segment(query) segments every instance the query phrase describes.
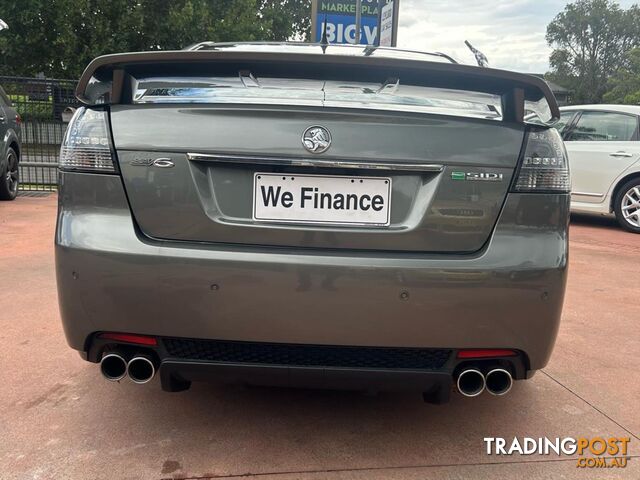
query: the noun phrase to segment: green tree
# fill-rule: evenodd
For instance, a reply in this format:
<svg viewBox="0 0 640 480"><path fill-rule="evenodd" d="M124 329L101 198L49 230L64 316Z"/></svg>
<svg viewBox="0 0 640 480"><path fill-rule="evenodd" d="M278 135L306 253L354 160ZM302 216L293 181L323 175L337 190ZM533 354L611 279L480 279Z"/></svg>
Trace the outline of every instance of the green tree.
<svg viewBox="0 0 640 480"><path fill-rule="evenodd" d="M640 48L636 48L629 51L626 56L626 61L623 67L618 70L611 78L609 84L609 91L604 94L604 101L608 103L635 104L640 106Z"/></svg>
<svg viewBox="0 0 640 480"><path fill-rule="evenodd" d="M311 4L310 0L260 0L260 11L263 18L271 27L269 32L266 32L265 40L277 41L288 38L310 41L311 37Z"/></svg>
<svg viewBox="0 0 640 480"><path fill-rule="evenodd" d="M104 54L129 51L179 49L201 41L256 41L260 40L281 41L293 38L302 39L308 37L311 13L311 0L29 0L0 0L0 15L9 25L9 30L0 32L0 74L32 76L42 72L46 77L77 78L91 59Z"/></svg>
<svg viewBox="0 0 640 480"><path fill-rule="evenodd" d="M566 6L547 27L546 37L548 44L554 48L550 58L551 71L547 78L573 90L572 99L577 103L599 103L607 89L608 80L625 60L624 54L634 47L640 46L640 7L635 5L625 11L618 4L610 0L579 0Z"/></svg>

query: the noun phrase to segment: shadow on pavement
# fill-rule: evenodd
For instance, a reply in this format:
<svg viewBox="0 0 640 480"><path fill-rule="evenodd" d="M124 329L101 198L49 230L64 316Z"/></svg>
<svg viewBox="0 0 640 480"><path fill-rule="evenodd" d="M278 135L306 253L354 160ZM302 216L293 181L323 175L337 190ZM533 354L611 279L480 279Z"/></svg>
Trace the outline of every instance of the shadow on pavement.
<svg viewBox="0 0 640 480"><path fill-rule="evenodd" d="M607 228L613 228L618 230L622 230L619 226L615 218L601 215L593 215L573 213L571 215L571 225L579 225L592 227Z"/></svg>

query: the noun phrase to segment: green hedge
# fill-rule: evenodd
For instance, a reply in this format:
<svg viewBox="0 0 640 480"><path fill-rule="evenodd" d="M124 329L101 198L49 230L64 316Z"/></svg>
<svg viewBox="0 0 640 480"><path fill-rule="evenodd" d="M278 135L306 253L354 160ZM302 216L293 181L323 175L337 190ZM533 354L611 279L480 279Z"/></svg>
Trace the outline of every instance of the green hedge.
<svg viewBox="0 0 640 480"><path fill-rule="evenodd" d="M42 121L49 120L54 120L54 104L50 95L47 100L31 100L28 95L8 94L8 95L12 102L14 107L20 115L24 121L29 121L38 120Z"/></svg>

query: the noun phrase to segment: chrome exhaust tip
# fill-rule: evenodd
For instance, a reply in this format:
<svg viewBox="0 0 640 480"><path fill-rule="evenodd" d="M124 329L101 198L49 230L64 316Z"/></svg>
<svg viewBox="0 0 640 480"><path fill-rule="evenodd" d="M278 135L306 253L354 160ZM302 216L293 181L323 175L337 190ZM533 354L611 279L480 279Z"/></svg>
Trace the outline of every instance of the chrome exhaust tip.
<svg viewBox="0 0 640 480"><path fill-rule="evenodd" d="M484 390L486 385L484 376L478 369L468 369L461 372L457 380L457 387L459 392L466 397L474 397L480 395Z"/></svg>
<svg viewBox="0 0 640 480"><path fill-rule="evenodd" d="M511 373L504 369L499 368L489 371L486 375L486 388L489 393L497 396L504 395L510 391L513 384Z"/></svg>
<svg viewBox="0 0 640 480"><path fill-rule="evenodd" d="M126 369L128 376L134 383L141 384L148 383L155 375L156 371L153 361L144 356L135 356L128 363Z"/></svg>
<svg viewBox="0 0 640 480"><path fill-rule="evenodd" d="M103 356L100 363L100 369L103 376L110 381L118 381L124 378L127 372L127 363L121 355L117 353L108 353Z"/></svg>

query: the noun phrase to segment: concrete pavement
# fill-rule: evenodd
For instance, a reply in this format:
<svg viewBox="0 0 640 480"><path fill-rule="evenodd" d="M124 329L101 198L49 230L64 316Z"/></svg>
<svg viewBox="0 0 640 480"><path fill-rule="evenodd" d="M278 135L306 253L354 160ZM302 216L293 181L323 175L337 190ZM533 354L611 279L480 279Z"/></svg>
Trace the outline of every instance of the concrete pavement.
<svg viewBox="0 0 640 480"><path fill-rule="evenodd" d="M270 479L443 479L526 478L545 479L640 478L640 412L637 407L640 396L640 311L638 275L640 271L640 236L624 232L606 219L575 218L571 230L571 265L563 321L551 364L528 382L517 382L509 396L497 398L485 395L470 400L455 394L450 403L441 407L423 404L418 394L388 394L370 397L358 393L234 387L196 383L187 393L162 393L157 380L141 387L126 381L115 385L100 378L97 366L84 362L66 346L58 315L52 254L56 201L55 194L44 198L19 198L13 203L0 203L0 392L0 479L198 479L255 475ZM489 437L631 437L630 460L626 469L576 469L576 457L540 456L487 456L482 438Z"/></svg>

